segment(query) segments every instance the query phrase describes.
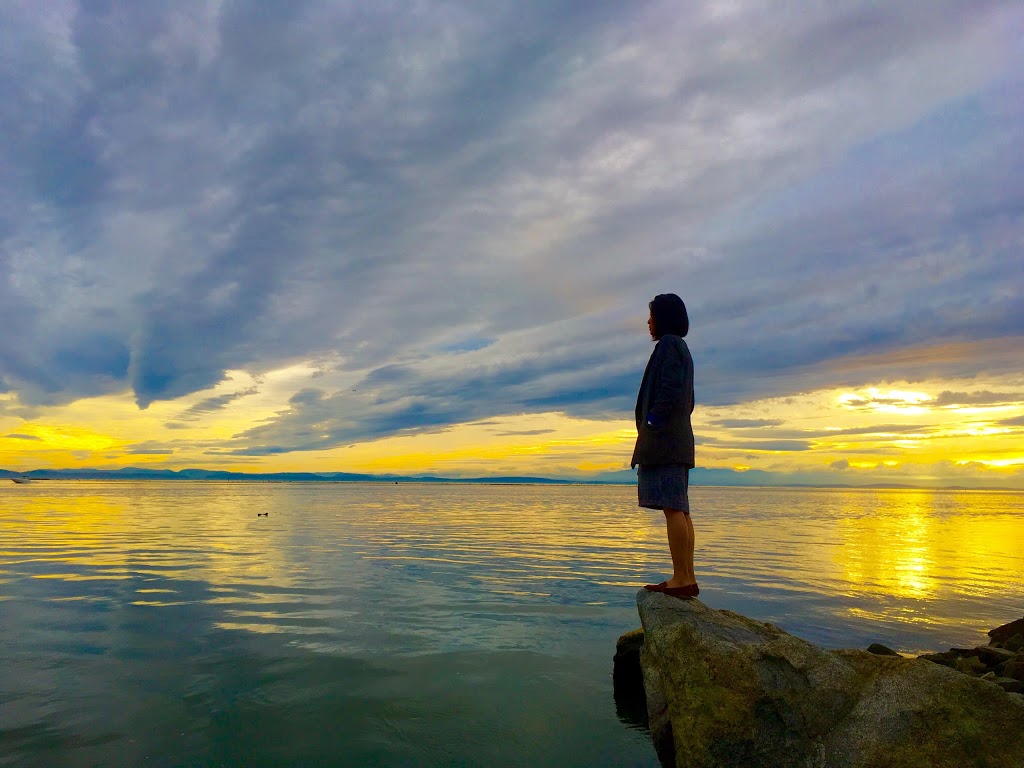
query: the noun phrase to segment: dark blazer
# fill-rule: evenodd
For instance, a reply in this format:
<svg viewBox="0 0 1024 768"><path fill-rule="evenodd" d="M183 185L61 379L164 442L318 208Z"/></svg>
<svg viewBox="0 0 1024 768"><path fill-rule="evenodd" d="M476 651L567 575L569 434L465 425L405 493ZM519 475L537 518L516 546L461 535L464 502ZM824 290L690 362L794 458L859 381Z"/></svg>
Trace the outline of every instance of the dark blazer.
<svg viewBox="0 0 1024 768"><path fill-rule="evenodd" d="M635 414L638 434L630 466L647 465L680 464L693 468L694 464L694 437L691 422L691 414L694 408L693 361L685 341L680 336L665 334L658 342L646 367L636 403Z"/></svg>

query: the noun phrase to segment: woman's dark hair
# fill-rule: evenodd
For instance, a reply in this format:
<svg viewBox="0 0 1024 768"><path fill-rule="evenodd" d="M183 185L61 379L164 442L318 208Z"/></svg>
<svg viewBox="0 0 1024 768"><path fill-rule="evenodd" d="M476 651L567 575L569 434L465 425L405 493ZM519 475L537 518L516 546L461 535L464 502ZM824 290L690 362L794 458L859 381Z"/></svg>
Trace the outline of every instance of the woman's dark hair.
<svg viewBox="0 0 1024 768"><path fill-rule="evenodd" d="M689 325L688 316L685 305L680 297L672 293L657 295L649 304L650 312L654 320L654 327L655 337L659 340L663 335L671 334L683 337L687 336Z"/></svg>

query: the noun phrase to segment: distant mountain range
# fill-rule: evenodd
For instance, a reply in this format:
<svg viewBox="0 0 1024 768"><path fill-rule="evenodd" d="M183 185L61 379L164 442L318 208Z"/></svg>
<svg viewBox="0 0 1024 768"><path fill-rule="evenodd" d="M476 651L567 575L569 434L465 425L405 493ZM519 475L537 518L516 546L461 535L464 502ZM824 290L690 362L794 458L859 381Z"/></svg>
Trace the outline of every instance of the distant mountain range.
<svg viewBox="0 0 1024 768"><path fill-rule="evenodd" d="M297 472L246 473L194 468L176 470L128 467L114 470L96 469L40 469L21 472L0 469L0 478L25 477L35 480L194 480L284 482L340 482L498 484L599 485L636 485L635 471L627 470L604 473L586 478L518 476L495 476L464 478L423 475L371 474L336 472L317 473ZM1023 489L1004 486L917 485L894 483L848 484L798 482L792 477L754 470L740 472L729 469L696 468L691 471L691 486L779 487L891 489L970 490L974 489L1019 491Z"/></svg>
<svg viewBox="0 0 1024 768"><path fill-rule="evenodd" d="M113 470L93 469L59 469L18 472L0 469L0 478L25 477L35 480L211 480L285 482L412 482L522 484L617 484L608 480L577 480L522 476L508 477L451 478L425 475L421 476L411 476L387 474L382 475L336 472L320 473L296 472L248 473L193 468L180 470L160 470L132 467Z"/></svg>

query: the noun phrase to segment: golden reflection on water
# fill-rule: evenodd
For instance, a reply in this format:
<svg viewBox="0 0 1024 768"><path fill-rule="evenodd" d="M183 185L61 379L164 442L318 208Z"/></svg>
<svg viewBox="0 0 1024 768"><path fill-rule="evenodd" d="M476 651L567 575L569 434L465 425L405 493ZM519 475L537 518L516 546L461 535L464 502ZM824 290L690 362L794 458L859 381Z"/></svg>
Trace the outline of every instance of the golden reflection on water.
<svg viewBox="0 0 1024 768"><path fill-rule="evenodd" d="M52 482L2 489L0 525L0 580L8 600L35 582L48 602L91 601L153 609L203 606L215 628L334 639L344 646L358 625L370 632L392 627L429 642L448 642L468 614L482 631L509 632L506 622L547 615L585 619L606 611L634 622L633 597L641 584L665 578L670 567L662 514L635 507L635 487L585 487L223 483L84 483ZM694 488L691 493L697 537L697 570L703 597L710 603L774 621L803 620L814 626L968 624L980 630L991 615L1006 621L1024 561L1024 532L1018 494L869 490ZM384 619L376 613L380 603L401 605Z"/></svg>
<svg viewBox="0 0 1024 768"><path fill-rule="evenodd" d="M1005 594L1024 562L1024 527L1020 516L1006 513L1014 507L1004 505L1000 512L988 508L996 494L902 490L860 491L843 494L844 503L836 524L840 544L831 551L850 594L876 599L869 605L850 606L849 614L866 619L898 618L904 622L934 623L950 618L949 609L956 607L953 601L938 609L943 599Z"/></svg>
<svg viewBox="0 0 1024 768"><path fill-rule="evenodd" d="M848 505L842 511L838 524L842 545L835 550L843 575L853 591L912 598L923 598L935 593L937 564L935 550L934 494L911 492L881 495L875 502L875 513L863 516L855 507L852 493L843 496Z"/></svg>
<svg viewBox="0 0 1024 768"><path fill-rule="evenodd" d="M14 489L25 493L5 495L9 512L0 518L0 577L10 581L15 567L39 581L53 580L64 583L133 581L142 584L133 590L136 600L119 594L115 599L134 605L157 608L185 605L195 600L182 598L180 589L146 586L149 582L172 583L176 580L204 581L219 591L229 593L237 600L239 588L269 581L286 589L298 569L286 561L277 547L254 549L250 528L257 513L274 507L273 495L264 487L211 485L202 490L195 484L99 483L58 483L53 481ZM52 601L109 599L87 593L69 595L65 586L61 594L47 598ZM260 601L246 594L246 605Z"/></svg>
<svg viewBox="0 0 1024 768"><path fill-rule="evenodd" d="M30 492L5 497L6 508L0 519L0 574L5 582L10 581L16 565L31 567L34 580L54 579L68 582L114 580L127 578L124 568L125 558L123 552L106 548L106 530L123 528L121 505L104 497L87 493L78 497L74 514L52 496L37 492L33 484ZM88 599L89 594L77 595L61 595L55 600ZM90 570L82 573L81 565Z"/></svg>

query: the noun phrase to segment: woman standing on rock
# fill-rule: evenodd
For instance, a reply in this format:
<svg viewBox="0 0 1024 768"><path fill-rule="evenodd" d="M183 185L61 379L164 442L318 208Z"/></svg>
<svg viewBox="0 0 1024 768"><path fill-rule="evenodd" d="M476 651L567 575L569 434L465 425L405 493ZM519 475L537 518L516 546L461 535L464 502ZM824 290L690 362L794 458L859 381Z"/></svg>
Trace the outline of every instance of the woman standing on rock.
<svg viewBox="0 0 1024 768"><path fill-rule="evenodd" d="M667 535L673 566L672 578L655 585L646 585L646 589L684 598L697 596L699 591L694 572L693 558L695 537L690 515L688 497L688 472L694 465L694 437L690 420L694 405L692 358L683 337L688 333L689 321L684 303L676 294L660 294L650 302L648 325L651 336L657 343L645 370L638 396L635 411L638 435L630 467L639 465L638 476L639 507L663 510L666 519Z"/></svg>

